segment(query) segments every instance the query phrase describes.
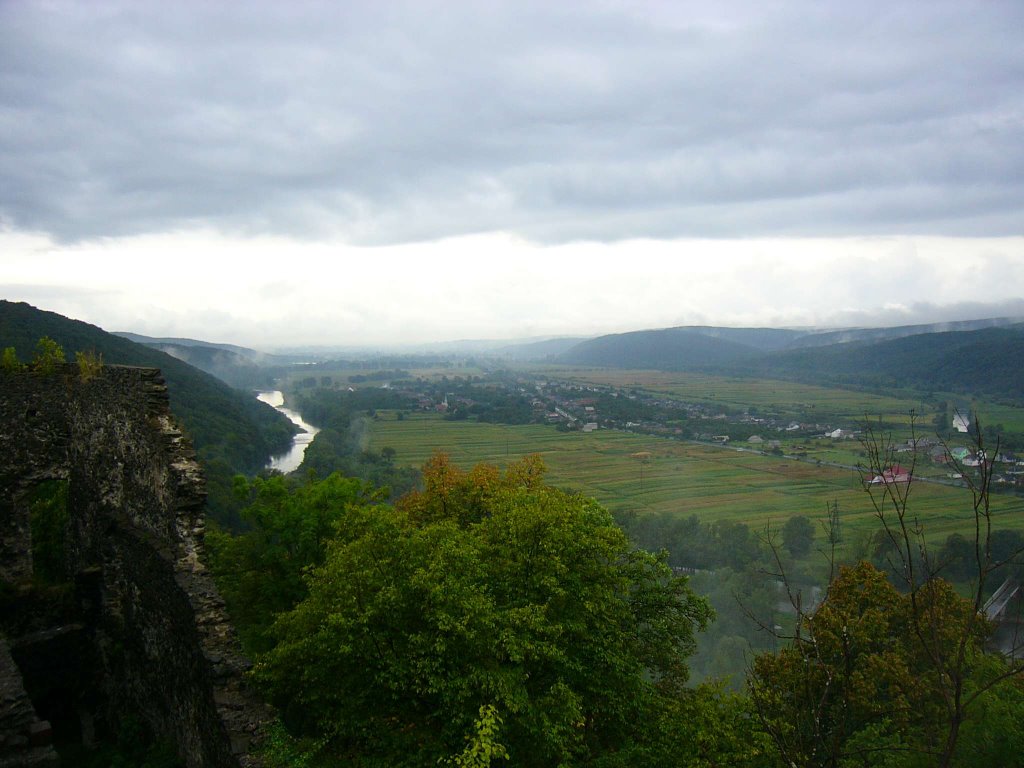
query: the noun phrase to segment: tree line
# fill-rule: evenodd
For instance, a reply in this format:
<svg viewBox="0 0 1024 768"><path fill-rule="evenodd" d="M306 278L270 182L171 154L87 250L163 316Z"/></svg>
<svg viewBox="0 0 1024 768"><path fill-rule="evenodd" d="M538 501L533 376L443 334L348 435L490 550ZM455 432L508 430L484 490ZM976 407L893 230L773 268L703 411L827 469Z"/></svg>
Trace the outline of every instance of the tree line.
<svg viewBox="0 0 1024 768"><path fill-rule="evenodd" d="M896 543L896 583L870 561L835 569L818 608L800 602L797 582L787 570L813 534L797 517L766 545L736 524L680 525L696 546L691 561L715 566L722 586L747 602L746 619L762 630L765 643L743 645L737 614L719 616L695 588L703 573L687 576L669 565L676 555L637 548L609 512L592 500L550 487L535 456L501 470L484 464L464 473L439 454L423 468L423 487L389 504L370 484L335 474L322 479L270 478L238 483L251 529L239 536L216 534L210 540L211 565L255 662L252 678L282 715L265 744L270 766L384 765L667 766L967 766L1019 764L1024 697L1019 664L986 648L991 627L980 616L980 593L966 599L938 574L940 563L908 521L899 488L880 488L879 525ZM731 691L714 678L715 661L704 662L696 686L692 675L698 638L724 624L714 651L722 656L744 655L752 670L745 685ZM975 496L985 553L974 574L988 579L1001 563L993 558L984 482ZM738 550L759 563L760 587L739 567ZM795 605L788 619L777 613L780 594ZM780 586L765 588L765 572Z"/></svg>

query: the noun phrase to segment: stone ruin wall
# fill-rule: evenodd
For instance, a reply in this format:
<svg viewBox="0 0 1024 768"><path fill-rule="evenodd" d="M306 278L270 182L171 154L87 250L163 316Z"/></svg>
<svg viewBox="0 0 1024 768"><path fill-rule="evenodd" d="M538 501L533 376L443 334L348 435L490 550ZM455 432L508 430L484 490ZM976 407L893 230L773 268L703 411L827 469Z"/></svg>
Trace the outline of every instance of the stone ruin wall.
<svg viewBox="0 0 1024 768"><path fill-rule="evenodd" d="M58 765L46 723L32 705L58 709L84 743L125 712L139 719L154 735L174 743L188 768L258 765L246 752L268 714L246 689L242 676L246 667L219 596L202 562L204 480L192 450L171 418L166 388L157 370L109 366L86 382L70 364L49 375L28 372L0 373L0 580L17 595L0 621L0 766ZM72 589L54 606L34 596L29 495L46 480L67 480L69 520L66 530L65 560ZM49 705L42 701L33 691L49 691Z"/></svg>

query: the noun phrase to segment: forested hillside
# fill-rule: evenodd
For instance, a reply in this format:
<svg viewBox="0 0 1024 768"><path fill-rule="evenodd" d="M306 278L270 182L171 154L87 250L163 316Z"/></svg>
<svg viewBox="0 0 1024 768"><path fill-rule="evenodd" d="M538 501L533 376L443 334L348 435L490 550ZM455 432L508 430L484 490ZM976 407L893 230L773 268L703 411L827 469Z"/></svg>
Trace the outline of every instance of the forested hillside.
<svg viewBox="0 0 1024 768"><path fill-rule="evenodd" d="M295 357L267 354L253 349L231 344L217 343L185 338L155 338L129 332L114 332L115 335L166 353L212 375L236 388L268 388L287 366L295 361Z"/></svg>
<svg viewBox="0 0 1024 768"><path fill-rule="evenodd" d="M237 472L255 472L262 468L271 454L286 449L295 430L290 421L269 406L258 401L248 393L236 390L212 376L162 352L106 332L95 326L21 303L0 301L0 348L14 347L23 363L31 360L37 340L46 335L60 344L70 361L78 351L99 353L105 363L161 368L169 390L172 409L192 439L210 481L211 509L216 514L219 502L230 496L222 485L230 486L230 477Z"/></svg>
<svg viewBox="0 0 1024 768"><path fill-rule="evenodd" d="M774 329L741 329L689 327L652 330L604 336L581 343L559 356L557 361L573 365L673 371L693 371L797 380L844 387L908 388L926 391L946 391L1024 401L1024 372L1019 362L1024 359L1024 324L992 320L1001 326L972 330L936 331L936 326L809 333Z"/></svg>
<svg viewBox="0 0 1024 768"><path fill-rule="evenodd" d="M989 318L978 320L952 321L937 323L901 326L866 328L852 328L822 331L804 334L793 340L787 347L792 349L821 346L852 342L877 342L927 334L975 331L985 329L1019 325L1020 318Z"/></svg>
<svg viewBox="0 0 1024 768"><path fill-rule="evenodd" d="M665 370L686 370L726 364L752 357L761 352L757 347L727 338L710 336L697 329L687 328L669 328L608 335L580 343L555 358L559 363L605 367L632 368L651 368Z"/></svg>
<svg viewBox="0 0 1024 768"><path fill-rule="evenodd" d="M1024 372L1020 363L1024 358L1024 330L1019 326L959 332L929 333L875 342L854 342L783 352L746 362L739 370L763 376L790 378L840 385L896 387L959 392L1024 400Z"/></svg>

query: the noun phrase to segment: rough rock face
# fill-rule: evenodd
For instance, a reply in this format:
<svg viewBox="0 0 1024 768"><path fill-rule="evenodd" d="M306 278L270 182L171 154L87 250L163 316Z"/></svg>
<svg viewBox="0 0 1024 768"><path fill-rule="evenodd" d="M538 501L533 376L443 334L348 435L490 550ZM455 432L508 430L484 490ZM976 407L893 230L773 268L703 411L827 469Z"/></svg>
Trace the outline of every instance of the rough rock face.
<svg viewBox="0 0 1024 768"><path fill-rule="evenodd" d="M204 480L189 445L171 419L165 386L157 370L106 366L96 377L83 382L75 365L67 365L54 374L0 373L0 581L10 597L1 601L0 636L0 766L56 765L44 717L53 717L53 734L65 733L86 744L128 712L156 736L173 742L188 768L257 765L246 751L268 715L245 688L241 675L246 667L220 598L202 562ZM69 586L53 598L40 598L29 586L34 572L29 499L34 489L47 480L67 481L69 518L64 530L64 563Z"/></svg>
<svg viewBox="0 0 1024 768"><path fill-rule="evenodd" d="M0 637L0 765L21 768L50 768L60 765L56 754L48 741L50 724L39 720L23 687L20 673L11 656L9 648L4 640Z"/></svg>

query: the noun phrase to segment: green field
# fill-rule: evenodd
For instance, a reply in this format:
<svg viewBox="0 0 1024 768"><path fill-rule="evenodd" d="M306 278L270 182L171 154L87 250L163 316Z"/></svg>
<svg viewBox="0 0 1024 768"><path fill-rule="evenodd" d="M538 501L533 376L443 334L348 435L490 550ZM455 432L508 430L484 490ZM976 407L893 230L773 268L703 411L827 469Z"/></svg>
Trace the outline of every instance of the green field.
<svg viewBox="0 0 1024 768"><path fill-rule="evenodd" d="M379 420L370 422L370 448L394 447L399 462L418 466L435 451L445 451L462 468L482 461L502 465L531 453L540 454L548 467L550 484L592 496L612 510L697 515L704 521L723 519L737 520L759 529L769 523L781 525L790 515L803 514L815 520L824 520L828 501L838 500L845 532L872 530L877 526L870 502L855 472L732 449L713 447L610 430L565 433L543 425L512 426L445 420L433 414L413 414L398 422L393 414L382 413ZM966 532L971 506L966 490L919 481L912 488L912 507L933 539L943 538L955 529ZM1024 528L1024 498L999 494L994 502L999 527ZM645 464L633 454L651 452Z"/></svg>
<svg viewBox="0 0 1024 768"><path fill-rule="evenodd" d="M912 409L922 418L934 416L934 410L913 396L897 397L776 380L715 376L696 373L629 370L558 368L536 368L532 373L553 378L625 388L636 388L663 393L684 401L721 405L742 411L751 406L783 415L819 414L823 417L862 421L866 415L873 417L881 415L887 420L907 420Z"/></svg>
<svg viewBox="0 0 1024 768"><path fill-rule="evenodd" d="M311 377L317 380L318 385L339 388L373 388L381 386L383 380L372 380L356 383L350 381L350 377L368 376L378 372L380 368L365 366L338 365L337 367L321 364L314 370L299 368L293 369L280 380L279 387L284 390L297 389L298 382ZM430 380L437 380L443 377L453 378L458 377L466 378L484 375L485 371L479 367L459 365L445 367L401 368L413 378L422 378Z"/></svg>
<svg viewBox="0 0 1024 768"><path fill-rule="evenodd" d="M1024 432L1024 408L1009 405L986 402L972 402L971 409L977 412L981 420L983 426L993 426L1001 424L1007 430L1017 432Z"/></svg>
<svg viewBox="0 0 1024 768"><path fill-rule="evenodd" d="M937 408L946 402L980 418L982 425L1001 425L1008 431L1024 432L1024 408L1008 404L969 398L951 393L937 392L926 402L911 392L884 395L777 380L714 376L696 373L537 366L530 370L533 375L587 384L639 389L687 402L722 405L739 412L756 407L762 416L769 415L809 423L850 428L874 427L897 442L915 437L935 437ZM858 442L801 437L791 438L785 433L766 431L761 435L766 439L779 439L786 454L798 454L811 461L855 466L863 459ZM918 464L918 474L925 477L946 478L949 469L924 463ZM950 438L949 447L972 446L969 436L955 434Z"/></svg>

